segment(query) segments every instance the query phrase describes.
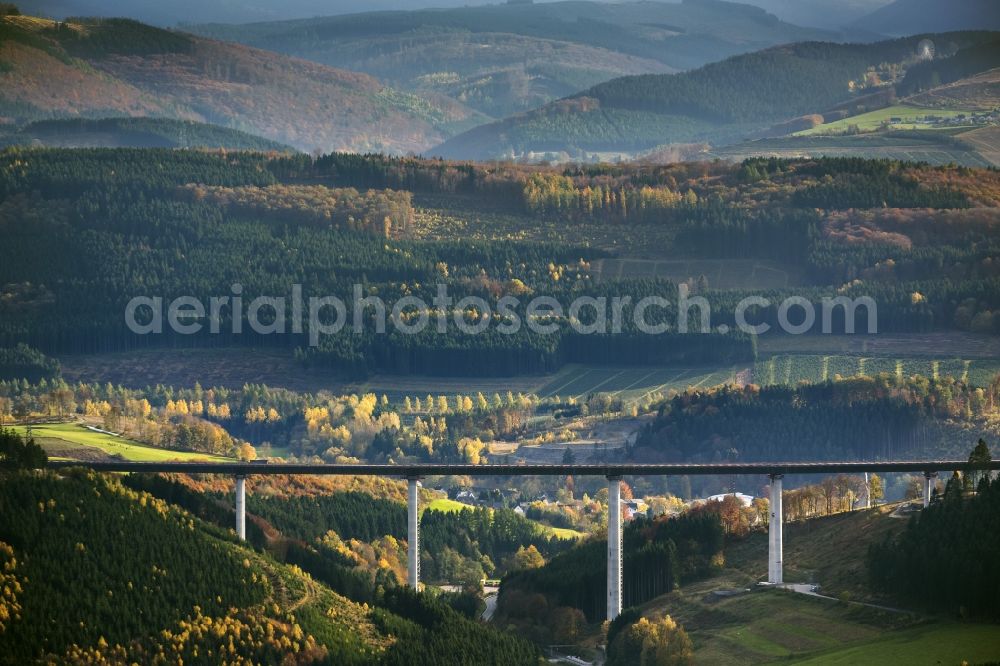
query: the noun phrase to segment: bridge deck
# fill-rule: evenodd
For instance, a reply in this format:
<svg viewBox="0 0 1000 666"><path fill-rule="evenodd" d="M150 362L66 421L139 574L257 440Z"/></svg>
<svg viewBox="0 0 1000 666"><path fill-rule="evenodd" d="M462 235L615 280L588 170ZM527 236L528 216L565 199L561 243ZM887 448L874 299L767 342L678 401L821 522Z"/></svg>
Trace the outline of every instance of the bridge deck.
<svg viewBox="0 0 1000 666"><path fill-rule="evenodd" d="M493 464L481 465L459 464L339 464L212 462L51 461L48 466L57 469L80 467L106 472L170 472L195 474L262 475L304 474L313 475L360 475L402 477L420 477L446 475L491 476L632 476L731 475L818 474L880 472L906 472L931 473L970 469L974 467L964 460L926 461L912 461L794 462L727 463L697 464L653 464L631 463L597 464ZM1000 471L1000 461L992 461L987 468Z"/></svg>

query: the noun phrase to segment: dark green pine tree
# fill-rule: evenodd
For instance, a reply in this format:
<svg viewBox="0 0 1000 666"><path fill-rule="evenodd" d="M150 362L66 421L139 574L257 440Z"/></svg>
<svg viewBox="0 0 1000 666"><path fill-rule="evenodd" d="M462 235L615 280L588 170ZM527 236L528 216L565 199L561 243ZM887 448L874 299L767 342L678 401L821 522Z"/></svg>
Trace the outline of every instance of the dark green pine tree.
<svg viewBox="0 0 1000 666"><path fill-rule="evenodd" d="M972 488L978 488L980 482L990 474L988 467L992 460L990 450L984 439L980 438L976 446L970 454L968 461L973 466L966 475L968 481Z"/></svg>

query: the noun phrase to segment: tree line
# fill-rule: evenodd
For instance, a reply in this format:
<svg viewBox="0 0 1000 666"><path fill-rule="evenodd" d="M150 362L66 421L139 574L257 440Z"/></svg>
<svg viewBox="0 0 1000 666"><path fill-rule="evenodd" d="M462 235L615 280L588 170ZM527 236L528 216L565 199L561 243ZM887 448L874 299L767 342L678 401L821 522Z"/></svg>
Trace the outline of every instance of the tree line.
<svg viewBox="0 0 1000 666"><path fill-rule="evenodd" d="M962 432L962 424L982 418L996 409L997 385L978 389L953 378L900 377L884 374L874 377L862 377L795 387L750 385L680 393L663 404L655 421L640 430L635 446L637 452L667 460L688 461L761 461L785 459L794 450L797 458L819 460L852 459L890 459L915 453L932 444L940 435Z"/></svg>
<svg viewBox="0 0 1000 666"><path fill-rule="evenodd" d="M943 495L935 497L933 503L912 518L902 533L870 546L867 557L869 578L875 590L892 595L918 608L945 615L994 620L1000 617L1000 601L996 594L1000 581L1000 566L996 557L1000 544L1000 484L989 471L973 469L963 474L955 472L947 481ZM989 463L991 456L985 441L981 440L970 456L970 463Z"/></svg>

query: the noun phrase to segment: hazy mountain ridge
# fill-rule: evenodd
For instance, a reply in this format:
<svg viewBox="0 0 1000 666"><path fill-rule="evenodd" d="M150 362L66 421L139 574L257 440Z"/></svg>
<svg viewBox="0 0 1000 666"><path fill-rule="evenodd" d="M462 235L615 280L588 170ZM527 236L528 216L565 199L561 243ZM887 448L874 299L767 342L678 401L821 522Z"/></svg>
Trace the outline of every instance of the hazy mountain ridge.
<svg viewBox="0 0 1000 666"><path fill-rule="evenodd" d="M441 92L496 118L533 108L619 75L665 73L699 66L721 58L782 43L812 39L836 39L838 34L786 24L757 7L714 0L686 0L681 3L651 2L598 3L575 0L563 2L369 13L303 20L237 25L212 24L187 27L198 34L239 42L377 76L388 83L417 93Z"/></svg>
<svg viewBox="0 0 1000 666"><path fill-rule="evenodd" d="M38 121L31 123L8 135L0 134L0 144L57 147L124 147L147 148L219 148L241 150L292 151L290 146L233 129L191 121L142 117L122 117L99 119L80 118Z"/></svg>
<svg viewBox="0 0 1000 666"><path fill-rule="evenodd" d="M817 114L872 92L890 91L891 77L900 77L906 66L918 63L917 46L924 37L918 36L863 45L810 42L787 45L735 57L689 72L671 75L647 75L615 79L535 111L476 128L451 139L430 152L452 158L512 157L541 152L564 151L573 156L582 151L634 151L669 143L708 142L720 145L763 131L771 125L807 114ZM941 55L997 39L996 33L952 33L934 36Z"/></svg>
<svg viewBox="0 0 1000 666"><path fill-rule="evenodd" d="M927 32L941 32L965 30L1000 30L1000 5L994 0L895 0L855 22L855 26L888 35L903 35Z"/></svg>
<svg viewBox="0 0 1000 666"><path fill-rule="evenodd" d="M157 0L24 0L19 3L25 12L61 19L74 16L96 16L107 17L128 16L150 23L163 26L173 26L181 22L205 22L218 21L236 23L277 20L354 13L358 11L358 3L351 0L290 0L280 3L263 3L250 0L228 0L221 2L186 0L164 3ZM365 0L365 11L413 8L413 0ZM423 6L431 5L441 7L486 4L491 0L428 0Z"/></svg>
<svg viewBox="0 0 1000 666"><path fill-rule="evenodd" d="M3 17L0 50L0 111L9 124L58 117L154 116L211 123L255 134L302 149L379 150L398 153L423 149L449 136L451 124L474 122L474 113L450 99L428 100L388 88L372 77L247 47L154 28L127 19L87 20L61 23L25 16Z"/></svg>
<svg viewBox="0 0 1000 666"><path fill-rule="evenodd" d="M889 4L892 0L838 0L834 3L827 0L749 0L749 4L760 7L785 21L798 25L831 29L848 25L877 9Z"/></svg>

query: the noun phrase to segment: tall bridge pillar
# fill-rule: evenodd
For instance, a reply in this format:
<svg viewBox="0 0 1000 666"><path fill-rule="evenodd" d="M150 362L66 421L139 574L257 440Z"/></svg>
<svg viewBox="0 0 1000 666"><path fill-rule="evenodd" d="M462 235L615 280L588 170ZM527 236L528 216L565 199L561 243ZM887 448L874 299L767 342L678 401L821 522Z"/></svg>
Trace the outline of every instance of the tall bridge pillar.
<svg viewBox="0 0 1000 666"><path fill-rule="evenodd" d="M242 475L237 475L235 479L235 499L236 521L236 532L241 540L246 540L246 531L245 508L246 503L245 486L246 477Z"/></svg>
<svg viewBox="0 0 1000 666"><path fill-rule="evenodd" d="M414 589L419 589L419 499L420 477L412 476L407 478L408 484L408 584Z"/></svg>
<svg viewBox="0 0 1000 666"><path fill-rule="evenodd" d="M622 521L621 498L621 476L608 476L608 551L607 574L607 620L613 620L621 613L622 607Z"/></svg>
<svg viewBox="0 0 1000 666"><path fill-rule="evenodd" d="M872 509L871 496L871 481L868 472L864 472L864 501L866 509Z"/></svg>
<svg viewBox="0 0 1000 666"><path fill-rule="evenodd" d="M783 534L782 482L783 474L771 474L770 479L770 507L769 530L768 577L768 582L772 584L783 584Z"/></svg>
<svg viewBox="0 0 1000 666"><path fill-rule="evenodd" d="M937 474L936 472L925 472L924 476L923 493L923 507L925 508L929 506L930 501Z"/></svg>

